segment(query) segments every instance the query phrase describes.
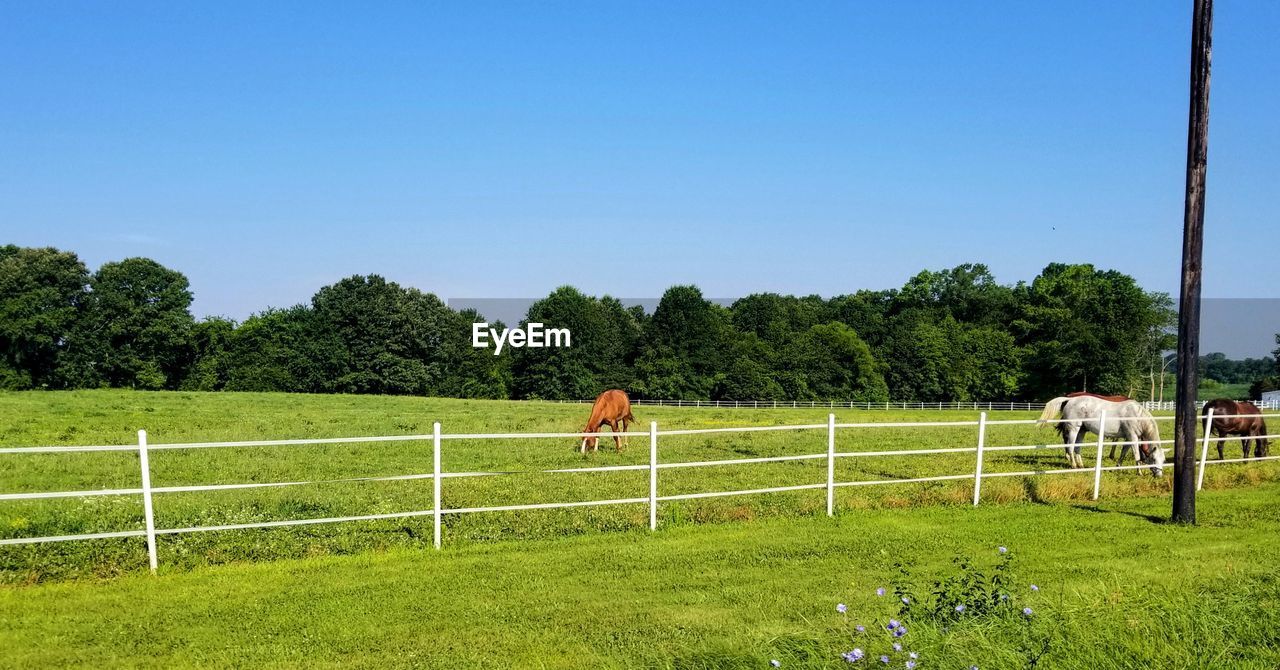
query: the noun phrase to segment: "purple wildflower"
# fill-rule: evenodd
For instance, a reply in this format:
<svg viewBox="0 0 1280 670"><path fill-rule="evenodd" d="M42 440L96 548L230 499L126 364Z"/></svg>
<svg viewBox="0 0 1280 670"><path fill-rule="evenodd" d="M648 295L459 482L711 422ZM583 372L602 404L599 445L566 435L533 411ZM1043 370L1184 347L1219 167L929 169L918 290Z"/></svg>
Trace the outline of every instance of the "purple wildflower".
<svg viewBox="0 0 1280 670"><path fill-rule="evenodd" d="M847 606L843 603L839 603L836 607L837 612L844 614L847 610Z"/></svg>
<svg viewBox="0 0 1280 670"><path fill-rule="evenodd" d="M886 625L886 629L893 630L897 628L901 625L899 621L895 619L890 619L888 624Z"/></svg>
<svg viewBox="0 0 1280 670"><path fill-rule="evenodd" d="M955 611L958 613L962 613L965 611L966 607L964 604L960 604L955 607Z"/></svg>
<svg viewBox="0 0 1280 670"><path fill-rule="evenodd" d="M908 654L910 659L914 659L913 660L918 658L918 654L915 652L911 652Z"/></svg>
<svg viewBox="0 0 1280 670"><path fill-rule="evenodd" d="M905 667L909 670L915 668L917 664L915 660L909 660L905 663Z"/></svg>
<svg viewBox="0 0 1280 670"><path fill-rule="evenodd" d="M770 661L770 665L775 668L780 667L781 663L777 660L775 659Z"/></svg>
<svg viewBox="0 0 1280 670"><path fill-rule="evenodd" d="M850 663L858 662L866 655L860 648L856 648L843 655L844 660Z"/></svg>
<svg viewBox="0 0 1280 670"><path fill-rule="evenodd" d="M896 652L901 652L902 650L902 646L899 642L894 642L892 646L893 650Z"/></svg>
<svg viewBox="0 0 1280 670"><path fill-rule="evenodd" d="M1022 611L1024 615L1029 616L1033 615L1033 610L1029 607L1025 607Z"/></svg>
<svg viewBox="0 0 1280 670"><path fill-rule="evenodd" d="M894 637L899 637L899 638L903 636L907 633L907 629L904 627L897 627L893 632Z"/></svg>
<svg viewBox="0 0 1280 670"><path fill-rule="evenodd" d="M880 662L887 665L890 661L889 657L886 655L881 655L879 658Z"/></svg>
<svg viewBox="0 0 1280 670"><path fill-rule="evenodd" d="M902 597L901 600L903 604L910 604L911 600L907 597Z"/></svg>
<svg viewBox="0 0 1280 670"><path fill-rule="evenodd" d="M880 587L876 589L876 595L881 597L885 595L886 591L885 587Z"/></svg>
<svg viewBox="0 0 1280 670"><path fill-rule="evenodd" d="M1003 546L998 546L998 550L1000 554L1004 554L1008 552L1007 547Z"/></svg>
<svg viewBox="0 0 1280 670"><path fill-rule="evenodd" d="M1031 586L1030 584L1030 588L1033 592L1037 592L1040 590L1038 586L1034 584L1032 584Z"/></svg>
<svg viewBox="0 0 1280 670"><path fill-rule="evenodd" d="M866 629L864 625L859 624L855 626L855 630L860 633L865 632Z"/></svg>

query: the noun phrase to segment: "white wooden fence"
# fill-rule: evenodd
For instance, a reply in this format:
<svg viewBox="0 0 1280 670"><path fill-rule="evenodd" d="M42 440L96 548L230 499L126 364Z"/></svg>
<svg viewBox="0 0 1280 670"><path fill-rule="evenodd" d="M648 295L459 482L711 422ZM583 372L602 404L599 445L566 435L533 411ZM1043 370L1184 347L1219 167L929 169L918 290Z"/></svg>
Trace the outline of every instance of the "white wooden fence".
<svg viewBox="0 0 1280 670"><path fill-rule="evenodd" d="M458 508L445 508L440 499L444 479L510 475L514 472L444 472L441 466L442 444L451 440L576 439L588 435L611 437L613 432L592 433L446 434L436 422L431 435L422 435L150 444L145 430L139 431L137 445L12 447L0 449L0 455L119 451L137 451L141 480L139 488L0 494L0 501L103 496L142 496L145 528L70 535L0 539L0 546L114 538L145 537L152 572L158 567L156 538L163 535L429 516L433 518L433 541L437 550L442 544L442 515L632 504L648 506L649 530L656 530L660 502L805 490L825 490L827 515L835 514L835 488L963 480L973 481L973 505L980 504L982 480L990 478L1078 474L1089 470L1066 469L984 472L984 457L997 452L1064 448L1061 444L987 445L989 426L1036 424L1032 419L989 420L983 411L976 421L942 421L837 423L832 413L826 423L725 428L659 430L656 421L649 424L649 462L644 464L537 470L543 473L574 473L648 471L647 494L618 499ZM426 441L433 444L433 471L429 473L307 481L166 486L152 486L149 457L151 451L236 447ZM154 497L170 493L301 486L307 484L410 480L433 479L433 504L431 509L367 515L169 528L155 528ZM659 437L667 436L774 431L826 431L826 450L822 453L695 462L660 462ZM658 483L660 470L824 459L827 465L825 482L744 490L701 492L658 496ZM855 481L835 481L836 459L975 453L975 468L970 472L941 476ZM971 427L977 428L975 446L840 452L836 450L839 431L906 428ZM1147 469L1150 465L1103 467L1102 451L1109 446L1136 445L1132 442L1109 442L1098 436L1093 473L1093 499L1100 497L1102 472ZM1206 465L1280 459L1280 455L1260 458L1207 460L1210 442L1240 441L1240 437L1216 438L1206 433L1202 439L1197 486L1202 486ZM1173 421L1173 416L1157 416L1156 421ZM1212 414L1204 419L1206 428L1212 419ZM1173 440L1160 440L1161 445L1172 444ZM1111 418L1112 422L1138 419Z"/></svg>
<svg viewBox="0 0 1280 670"><path fill-rule="evenodd" d="M1046 404L1042 402L1005 401L883 401L879 402L855 401L742 400L679 400L633 399L630 404L641 406L771 409L784 408L840 408L874 410L920 410L1027 411L1042 410ZM1150 401L1139 401L1148 410L1174 411L1175 401ZM1280 410L1280 400L1252 400L1253 404L1264 410ZM579 404L590 404L594 400L582 399L578 400L558 401ZM1196 408L1202 408L1207 401L1197 401Z"/></svg>
<svg viewBox="0 0 1280 670"><path fill-rule="evenodd" d="M639 406L766 409L789 408L822 408L835 409L839 408L873 410L926 410L1019 411L1042 410L1046 404L1042 402L1002 401L878 401L835 401L763 400L684 400L632 399L631 404ZM593 399L562 401L589 405Z"/></svg>

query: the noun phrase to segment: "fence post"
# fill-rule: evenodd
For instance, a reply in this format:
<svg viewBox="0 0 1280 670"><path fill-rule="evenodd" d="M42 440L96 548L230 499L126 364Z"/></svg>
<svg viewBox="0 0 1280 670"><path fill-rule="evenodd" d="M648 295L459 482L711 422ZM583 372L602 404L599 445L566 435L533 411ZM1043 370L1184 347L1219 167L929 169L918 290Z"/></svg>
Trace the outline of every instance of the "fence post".
<svg viewBox="0 0 1280 670"><path fill-rule="evenodd" d="M827 492L827 514L830 518L834 513L834 476L835 454L835 417L834 413L830 413L828 417Z"/></svg>
<svg viewBox="0 0 1280 670"><path fill-rule="evenodd" d="M157 570L158 564L150 473L147 443L147 434L145 430L138 430L138 443L145 524L146 539L150 571L154 574Z"/></svg>
<svg viewBox="0 0 1280 670"><path fill-rule="evenodd" d="M986 419L987 417L986 412L980 413L975 474L974 483L974 495L973 502L974 506L978 506L980 498L981 482L983 468L983 461L985 438Z"/></svg>
<svg viewBox="0 0 1280 670"><path fill-rule="evenodd" d="M442 541L441 524L442 515L441 508L442 503L441 498L441 426L439 422L435 422L433 426L433 537L435 549L440 549Z"/></svg>
<svg viewBox="0 0 1280 670"><path fill-rule="evenodd" d="M649 525L651 532L657 529L657 505L658 447L657 425L656 421L651 421L650 430L650 469L649 504Z"/></svg>
<svg viewBox="0 0 1280 670"><path fill-rule="evenodd" d="M1206 416L1203 441L1196 488L1197 491L1202 490L1204 477L1207 461L1209 445L1211 437L1212 421L1214 412L1214 408L1210 408Z"/></svg>
<svg viewBox="0 0 1280 670"><path fill-rule="evenodd" d="M1103 450L1104 446L1106 423L1106 412L1104 409L1100 415L1100 429L1098 435L1092 498L1095 501L1099 499L1100 493L1100 485L1103 461ZM1133 445L1135 453L1137 452L1137 445Z"/></svg>

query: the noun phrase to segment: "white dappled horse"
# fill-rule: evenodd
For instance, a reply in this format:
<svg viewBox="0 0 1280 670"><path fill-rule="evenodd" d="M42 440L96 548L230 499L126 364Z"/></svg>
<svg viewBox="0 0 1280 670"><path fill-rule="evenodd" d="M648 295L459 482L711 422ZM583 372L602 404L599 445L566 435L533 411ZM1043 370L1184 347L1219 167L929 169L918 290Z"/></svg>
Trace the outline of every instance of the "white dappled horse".
<svg viewBox="0 0 1280 670"><path fill-rule="evenodd" d="M1136 401L1128 400L1118 402L1092 396L1057 397L1047 403L1038 423L1042 424L1059 416L1063 419L1055 426L1062 437L1071 468L1084 467L1079 440L1084 433L1103 434L1107 438L1119 437L1128 444L1123 445L1117 464L1123 463L1131 448L1136 445L1134 452L1135 464L1150 464L1154 476L1162 476L1165 454L1160 442L1158 426L1151 414ZM1105 410L1105 426L1098 426Z"/></svg>

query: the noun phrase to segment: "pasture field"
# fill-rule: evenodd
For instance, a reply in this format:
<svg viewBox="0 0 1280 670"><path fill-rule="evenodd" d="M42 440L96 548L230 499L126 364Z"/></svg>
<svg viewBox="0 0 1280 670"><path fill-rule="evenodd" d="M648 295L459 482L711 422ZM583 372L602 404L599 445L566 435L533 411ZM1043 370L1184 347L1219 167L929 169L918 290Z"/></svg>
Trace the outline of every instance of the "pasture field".
<svg viewBox="0 0 1280 670"><path fill-rule="evenodd" d="M427 434L438 420L446 433L576 431L589 413L588 405L395 397L103 391L0 393L0 446L133 444L139 427L148 430L151 444L202 441ZM150 453L154 486L326 480L432 472L431 443L427 440L379 443L159 450ZM169 528L399 512L431 509L431 480L329 483L266 489L156 494L156 527ZM638 421L628 449L616 454L606 437L599 453L583 457L569 439L445 440L443 448L444 471L515 471L648 462L646 422L658 420L660 429L826 423L827 409L736 409L636 407ZM158 545L162 573L233 562L431 547L431 517L161 536ZM647 529L647 505L445 515L444 546L463 547L500 540L532 540ZM647 471L577 474L526 474L443 480L445 508L644 497L648 491ZM0 583L15 584L116 575L146 570L146 551L140 537L0 547ZM0 501L0 537L29 537L130 530L143 527L141 495ZM0 493L138 487L139 477L136 452L0 455ZM823 490L802 491L662 503L658 523L664 529L717 522L822 516L826 510ZM664 436L659 440L662 463L824 453L827 433L823 430ZM664 469L659 476L659 496L825 482L825 459L776 463ZM972 497L972 480L838 488L836 502L839 511L946 505L967 507ZM838 459L836 481L862 481L973 473L974 453ZM837 451L870 451L975 446L976 427L841 429L837 434ZM984 479L983 504L1088 501L1093 473L1067 475ZM987 453L984 472L1065 468L1061 448ZM975 411L835 410L838 422L976 420ZM1227 488L1280 479L1280 467L1269 463L1209 467L1205 488ZM1171 480L1123 472L1103 474L1102 500L1168 493ZM1056 443L1056 433L1025 425L988 427L986 446ZM991 419L1034 418L1035 412L994 412Z"/></svg>
<svg viewBox="0 0 1280 670"><path fill-rule="evenodd" d="M165 570L158 577L139 572L112 579L0 587L0 667L116 667L725 668L760 669L776 658L784 669L849 667L839 655L874 638L851 641L835 604L848 603L850 620L874 628L892 612L873 589L894 583L894 562L911 561L921 582L952 573L951 557L964 553L986 569L1004 544L1014 558L1015 598L1036 613L966 620L948 627L910 619L905 650L919 654L919 669L1025 668L1026 631L1047 635L1051 645L1038 668L1276 668L1280 661L1280 584L1275 566L1280 550L1280 484L1206 492L1200 498L1200 527L1160 524L1170 507L1165 496L1103 499L1098 505L1017 503L966 508L957 505L845 511L835 518L773 518L695 527L671 524L654 534L639 530L550 539L449 543L441 552L398 546L383 552ZM904 668L903 653L889 667ZM883 667L870 656L861 665Z"/></svg>

